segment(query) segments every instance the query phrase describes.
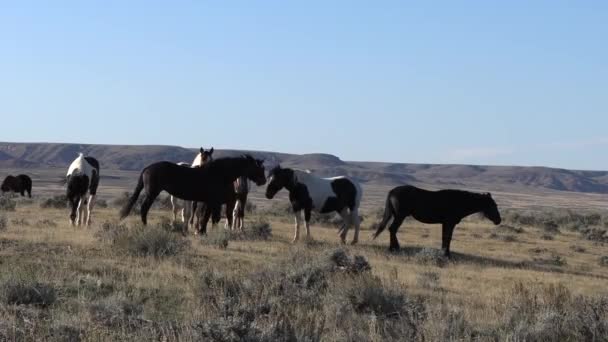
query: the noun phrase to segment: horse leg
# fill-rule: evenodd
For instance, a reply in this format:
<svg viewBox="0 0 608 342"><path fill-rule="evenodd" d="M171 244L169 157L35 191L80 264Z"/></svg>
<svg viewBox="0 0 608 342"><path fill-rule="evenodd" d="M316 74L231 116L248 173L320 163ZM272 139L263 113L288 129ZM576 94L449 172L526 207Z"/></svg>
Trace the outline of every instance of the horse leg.
<svg viewBox="0 0 608 342"><path fill-rule="evenodd" d="M241 204L241 200L237 200L235 204L234 208L232 212L232 225L231 229L234 230L238 229L236 228L238 227L240 231L241 229L242 231L242 224L240 224L239 212Z"/></svg>
<svg viewBox="0 0 608 342"><path fill-rule="evenodd" d="M197 203L196 201L192 201L190 204L191 210L190 208L189 218L187 224L188 225L192 226L193 230L195 235L198 234L198 227L194 225L194 220L197 209Z"/></svg>
<svg viewBox="0 0 608 342"><path fill-rule="evenodd" d="M85 208L84 203L86 197L84 195L79 198L77 213L77 225L80 226L84 221L84 212Z"/></svg>
<svg viewBox="0 0 608 342"><path fill-rule="evenodd" d="M212 221L213 229L217 228L217 224L221 221L221 209L222 209L221 205L219 206L215 206L211 207L209 205L207 210L211 210L211 217Z"/></svg>
<svg viewBox="0 0 608 342"><path fill-rule="evenodd" d="M175 202L177 200L172 196L170 196L170 201L172 208L173 218L173 222L176 222L177 218L177 213L179 209Z"/></svg>
<svg viewBox="0 0 608 342"><path fill-rule="evenodd" d="M311 217L311 210L310 208L306 208L305 210L304 208L304 213L306 232L306 236L307 240L311 239L310 230L310 226L309 222Z"/></svg>
<svg viewBox="0 0 608 342"><path fill-rule="evenodd" d="M87 214L86 225L89 226L90 226L91 222L91 214L95 203L96 197L96 195L90 195L89 198L87 206Z"/></svg>
<svg viewBox="0 0 608 342"><path fill-rule="evenodd" d="M208 205L207 204L203 214L202 220L199 225L199 230L200 234L205 235L206 235L207 227L208 222L211 215L211 211Z"/></svg>
<svg viewBox="0 0 608 342"><path fill-rule="evenodd" d="M350 222L349 221L350 217L348 214L348 210L347 208L343 208L339 213L341 217L343 222L339 232L338 231L342 243L345 244L345 241L349 227Z"/></svg>
<svg viewBox="0 0 608 342"><path fill-rule="evenodd" d="M406 217L400 216L395 216L395 217L393 221L389 227L390 239L389 251L399 251L400 249L399 243L396 235L399 228L403 222L405 218Z"/></svg>
<svg viewBox="0 0 608 342"><path fill-rule="evenodd" d="M454 224L450 224L444 223L442 226L442 249L444 252L444 256L450 258L451 254L450 253L450 246L454 229L455 229L455 225Z"/></svg>
<svg viewBox="0 0 608 342"><path fill-rule="evenodd" d="M159 192L154 192L156 193L147 193L142 203L140 213L141 211L141 215L142 223L147 226L147 215L153 203L157 196L158 196Z"/></svg>
<svg viewBox="0 0 608 342"><path fill-rule="evenodd" d="M351 244L352 245L356 244L358 242L360 226L360 220L358 212L358 208L353 209L355 210L350 211L351 221L354 224L355 230L354 236L352 241Z"/></svg>
<svg viewBox="0 0 608 342"><path fill-rule="evenodd" d="M295 213L294 211L295 219L295 225L294 229L295 229L294 233L294 237L292 241L292 243L295 243L299 238L299 231L300 219L300 215L301 211L296 211Z"/></svg>
<svg viewBox="0 0 608 342"><path fill-rule="evenodd" d="M75 197L71 197L70 196L69 201L71 205L70 220L71 225L74 226L75 226L77 215L78 202Z"/></svg>

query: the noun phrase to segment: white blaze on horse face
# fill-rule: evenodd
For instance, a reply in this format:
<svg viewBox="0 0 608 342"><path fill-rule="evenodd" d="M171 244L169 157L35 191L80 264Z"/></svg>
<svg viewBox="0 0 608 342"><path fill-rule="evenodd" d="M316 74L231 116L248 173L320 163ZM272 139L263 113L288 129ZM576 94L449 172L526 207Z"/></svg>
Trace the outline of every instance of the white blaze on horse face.
<svg viewBox="0 0 608 342"><path fill-rule="evenodd" d="M191 166L194 167L198 167L202 166L203 162L202 161L202 153L199 152L193 161Z"/></svg>

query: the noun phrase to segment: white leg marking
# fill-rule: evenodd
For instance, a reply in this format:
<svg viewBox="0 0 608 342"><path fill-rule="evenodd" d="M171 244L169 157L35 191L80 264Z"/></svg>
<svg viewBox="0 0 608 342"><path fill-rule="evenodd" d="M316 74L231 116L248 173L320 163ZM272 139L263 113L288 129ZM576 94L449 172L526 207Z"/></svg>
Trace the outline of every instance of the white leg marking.
<svg viewBox="0 0 608 342"><path fill-rule="evenodd" d="M91 222L91 217L92 211L94 207L96 199L96 195L90 195L89 198L87 208L87 218L86 222L87 226L90 226Z"/></svg>
<svg viewBox="0 0 608 342"><path fill-rule="evenodd" d="M300 219L301 211L298 211L294 213L295 217L295 226L294 237L292 241L292 243L295 243L299 238L299 231Z"/></svg>

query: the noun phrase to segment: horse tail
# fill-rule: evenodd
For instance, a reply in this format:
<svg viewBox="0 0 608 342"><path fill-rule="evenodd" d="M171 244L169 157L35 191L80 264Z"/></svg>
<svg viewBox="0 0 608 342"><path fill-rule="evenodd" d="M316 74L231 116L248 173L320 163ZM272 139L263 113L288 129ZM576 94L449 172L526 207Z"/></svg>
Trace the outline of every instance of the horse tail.
<svg viewBox="0 0 608 342"><path fill-rule="evenodd" d="M393 206L391 199L391 193L389 193L386 200L384 213L383 216L382 221L378 224L377 229L373 236L373 239L376 239L382 232L386 227L388 223L393 216L394 209Z"/></svg>
<svg viewBox="0 0 608 342"><path fill-rule="evenodd" d="M129 199L125 206L121 209L119 219L123 219L128 216L132 208L135 204L144 186L143 181L143 170L139 178L137 185L132 195Z"/></svg>

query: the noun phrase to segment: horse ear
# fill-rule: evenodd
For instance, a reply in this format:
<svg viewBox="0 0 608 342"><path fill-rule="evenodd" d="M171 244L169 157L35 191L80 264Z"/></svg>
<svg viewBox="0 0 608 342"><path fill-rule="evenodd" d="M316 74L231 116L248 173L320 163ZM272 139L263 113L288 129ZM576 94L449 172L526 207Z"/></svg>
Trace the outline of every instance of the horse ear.
<svg viewBox="0 0 608 342"><path fill-rule="evenodd" d="M201 154L204 153L204 148L202 147L200 147L199 151Z"/></svg>
<svg viewBox="0 0 608 342"><path fill-rule="evenodd" d="M492 196L490 192L488 192L484 194L486 195L486 196L490 198L492 198Z"/></svg>
<svg viewBox="0 0 608 342"><path fill-rule="evenodd" d="M214 150L213 146L209 151L209 154L213 154Z"/></svg>

